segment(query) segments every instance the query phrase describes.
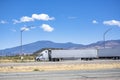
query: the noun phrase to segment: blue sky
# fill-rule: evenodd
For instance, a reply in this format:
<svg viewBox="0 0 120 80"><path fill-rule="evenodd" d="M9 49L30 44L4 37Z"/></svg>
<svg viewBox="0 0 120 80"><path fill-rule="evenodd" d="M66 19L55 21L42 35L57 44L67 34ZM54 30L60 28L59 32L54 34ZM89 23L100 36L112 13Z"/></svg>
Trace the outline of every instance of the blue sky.
<svg viewBox="0 0 120 80"><path fill-rule="evenodd" d="M48 40L61 43L66 42L70 42L82 44L88 44L99 41L103 40L103 35L105 31L111 28L112 28L106 35L106 40L113 40L120 39L120 0L0 0L0 49L3 49L18 46L20 45L20 31L23 30L23 44L26 44L34 42L41 40Z"/></svg>

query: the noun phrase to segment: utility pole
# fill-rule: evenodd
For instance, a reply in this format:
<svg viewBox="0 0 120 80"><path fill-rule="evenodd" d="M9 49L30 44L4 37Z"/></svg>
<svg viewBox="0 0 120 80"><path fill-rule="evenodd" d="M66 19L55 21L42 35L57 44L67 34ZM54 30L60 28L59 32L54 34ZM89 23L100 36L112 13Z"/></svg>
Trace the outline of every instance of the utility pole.
<svg viewBox="0 0 120 80"><path fill-rule="evenodd" d="M22 41L23 34L21 34L25 31L29 31L30 28L28 27L23 27L22 29L21 27L20 34L20 47L21 45L20 51L21 55L24 55L23 54L23 44L22 46L23 39ZM21 56L21 60L23 60L23 56L22 56Z"/></svg>
<svg viewBox="0 0 120 80"><path fill-rule="evenodd" d="M22 31L21 29L20 34L21 38L20 36L21 44L20 42L21 48L21 55L23 53L22 48L22 35L23 29Z"/></svg>
<svg viewBox="0 0 120 80"><path fill-rule="evenodd" d="M20 33L20 40L21 44L20 42L21 48L20 52L21 54L21 59L23 62L23 55L22 57L23 53L23 49L22 40L22 36L23 38L22 34L24 30L21 30Z"/></svg>
<svg viewBox="0 0 120 80"><path fill-rule="evenodd" d="M106 46L105 45L106 37L105 39L106 34L113 28L109 28L111 29L108 29L104 32L103 37L104 45L104 49Z"/></svg>

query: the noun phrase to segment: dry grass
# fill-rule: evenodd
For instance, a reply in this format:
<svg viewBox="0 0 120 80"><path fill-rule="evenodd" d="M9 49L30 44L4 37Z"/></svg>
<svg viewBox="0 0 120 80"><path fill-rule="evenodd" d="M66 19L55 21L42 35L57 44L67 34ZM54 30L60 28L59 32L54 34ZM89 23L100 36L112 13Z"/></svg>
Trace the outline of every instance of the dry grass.
<svg viewBox="0 0 120 80"><path fill-rule="evenodd" d="M0 57L0 63L8 63L13 62L11 63L18 62L34 62L35 60L34 61L35 56L26 55L22 57L24 57L24 59L22 61L20 56L8 56Z"/></svg>
<svg viewBox="0 0 120 80"><path fill-rule="evenodd" d="M90 64L56 64L44 65L40 65L36 66L38 65L33 66L35 65L29 66L23 66L25 65L19 66L10 66L0 67L0 72L22 72L37 71L49 71L64 70L89 70L104 69L117 69L115 68L120 69L120 63L106 63L108 64L104 63L100 64L98 63L94 63L96 64L92 63Z"/></svg>
<svg viewBox="0 0 120 80"><path fill-rule="evenodd" d="M34 58L33 60L19 60L21 59L17 60L13 60L3 59L4 60L0 60L0 63L8 63L21 62L35 62Z"/></svg>

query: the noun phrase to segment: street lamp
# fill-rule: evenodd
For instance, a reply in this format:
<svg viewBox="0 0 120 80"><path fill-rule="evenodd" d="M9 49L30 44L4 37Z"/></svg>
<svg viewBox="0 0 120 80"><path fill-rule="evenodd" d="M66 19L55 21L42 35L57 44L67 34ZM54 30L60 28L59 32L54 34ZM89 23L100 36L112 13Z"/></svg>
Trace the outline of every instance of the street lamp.
<svg viewBox="0 0 120 80"><path fill-rule="evenodd" d="M103 36L104 46L105 49L105 36L112 28L108 29L104 32Z"/></svg>
<svg viewBox="0 0 120 80"><path fill-rule="evenodd" d="M21 52L20 50L21 54L22 55L23 55L23 51L22 40L22 35L23 31L26 31L24 29L20 31L20 34L21 38L20 36L21 41L20 39L21 44L20 42L21 48ZM23 56L21 56L21 60L23 60Z"/></svg>
<svg viewBox="0 0 120 80"><path fill-rule="evenodd" d="M22 32L25 30L21 30L20 33L20 37L21 35L20 40L21 38L21 44L20 42L21 46L21 55L23 53L22 48Z"/></svg>
<svg viewBox="0 0 120 80"><path fill-rule="evenodd" d="M20 53L23 54L23 50L22 39L22 33L25 31L29 31L32 27L33 26L30 26L26 27L22 27L20 31L20 44L21 48ZM22 56L22 58L23 58L23 57Z"/></svg>

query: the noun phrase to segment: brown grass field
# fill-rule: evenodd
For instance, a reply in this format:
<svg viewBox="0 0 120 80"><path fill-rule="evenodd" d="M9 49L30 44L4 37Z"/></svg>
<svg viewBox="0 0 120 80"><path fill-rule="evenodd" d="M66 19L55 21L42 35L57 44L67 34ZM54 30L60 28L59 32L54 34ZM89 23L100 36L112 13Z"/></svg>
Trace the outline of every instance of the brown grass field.
<svg viewBox="0 0 120 80"><path fill-rule="evenodd" d="M74 61L69 62L69 65L67 62L68 61L64 62L60 63L62 62L54 62L54 63L52 62L33 62L33 64L29 64L29 62L23 63L22 64L19 62L20 63L15 63L16 64L20 64L22 65L14 65L14 63L10 64L12 63L9 63L9 65L6 65L7 63L0 63L0 72L23 72L38 71L49 71L64 70L91 70L106 69L120 69L120 61L113 61L109 62L111 61L106 61L102 62L102 61L97 62L91 61L93 62L89 61L85 61L85 64L84 62L80 63L82 62L77 62L77 63ZM28 64L30 65L25 65ZM38 63L38 65L36 64ZM4 64L4 66L2 65Z"/></svg>

